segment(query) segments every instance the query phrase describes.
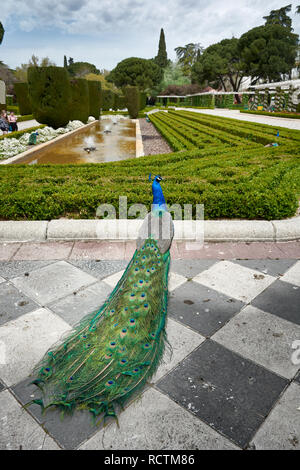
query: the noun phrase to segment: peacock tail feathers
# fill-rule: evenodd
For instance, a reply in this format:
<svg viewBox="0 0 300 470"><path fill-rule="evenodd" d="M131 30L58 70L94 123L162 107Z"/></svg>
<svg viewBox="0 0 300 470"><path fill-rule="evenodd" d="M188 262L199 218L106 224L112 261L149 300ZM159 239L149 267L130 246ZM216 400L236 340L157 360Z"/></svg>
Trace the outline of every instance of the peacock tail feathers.
<svg viewBox="0 0 300 470"><path fill-rule="evenodd" d="M109 297L98 311L85 317L59 345L49 350L34 371L34 383L43 391L43 398L34 401L45 410L53 405L67 412L73 412L75 408L89 410L96 418L100 415L115 416L115 405L122 406L135 393L142 388L155 372L162 358L166 342L165 327L168 297L168 275L170 260L169 250L162 253L156 240L149 237L140 248L136 250L122 277Z"/></svg>

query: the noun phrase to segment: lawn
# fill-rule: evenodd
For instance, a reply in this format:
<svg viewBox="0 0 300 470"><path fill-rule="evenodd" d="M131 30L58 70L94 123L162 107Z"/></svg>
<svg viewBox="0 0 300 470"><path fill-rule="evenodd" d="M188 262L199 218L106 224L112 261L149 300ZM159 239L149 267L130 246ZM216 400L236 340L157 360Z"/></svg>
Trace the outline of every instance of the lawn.
<svg viewBox="0 0 300 470"><path fill-rule="evenodd" d="M119 196L127 196L128 204L143 203L150 207L152 199L151 188L148 178L149 173L160 174L165 178L162 184L167 202L171 204L205 204L205 219L228 218L265 219L269 220L294 216L300 194L300 132L281 128L279 137L275 137L278 129L272 126L261 125L185 111L172 111L168 113L161 112L151 115L152 122L167 140L173 149L174 153L143 157L125 161L100 164L66 165L4 165L0 167L0 219L5 220L47 220L60 217L81 218L95 218L96 210L100 203L112 203L118 211ZM279 147L264 147L271 142L277 142Z"/></svg>

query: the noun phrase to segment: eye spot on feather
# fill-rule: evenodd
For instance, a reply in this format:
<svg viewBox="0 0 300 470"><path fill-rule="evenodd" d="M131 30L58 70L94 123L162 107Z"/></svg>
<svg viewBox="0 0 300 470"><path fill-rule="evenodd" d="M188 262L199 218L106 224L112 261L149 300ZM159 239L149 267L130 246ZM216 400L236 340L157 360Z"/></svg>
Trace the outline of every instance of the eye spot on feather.
<svg viewBox="0 0 300 470"><path fill-rule="evenodd" d="M106 354L105 357L106 360L108 360L112 358L112 354L110 353L111 354Z"/></svg>
<svg viewBox="0 0 300 470"><path fill-rule="evenodd" d="M145 305L144 303L144 308L147 309L149 308L149 306L147 302Z"/></svg>
<svg viewBox="0 0 300 470"><path fill-rule="evenodd" d="M109 388L113 386L115 383L113 380L110 380L104 385Z"/></svg>
<svg viewBox="0 0 300 470"><path fill-rule="evenodd" d="M153 348L152 347L149 343L147 343L143 345L143 349L145 350L149 350Z"/></svg>

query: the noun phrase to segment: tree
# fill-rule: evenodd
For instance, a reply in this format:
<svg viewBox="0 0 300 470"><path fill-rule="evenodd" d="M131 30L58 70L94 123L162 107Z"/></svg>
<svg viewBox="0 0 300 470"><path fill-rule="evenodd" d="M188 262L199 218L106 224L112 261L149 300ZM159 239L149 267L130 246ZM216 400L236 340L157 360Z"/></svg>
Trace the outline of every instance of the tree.
<svg viewBox="0 0 300 470"><path fill-rule="evenodd" d="M47 57L42 58L40 59L36 56L33 54L31 58L27 64L21 64L21 66L20 67L16 67L14 74L18 82L27 82L27 72L29 67L46 67L55 66L56 64Z"/></svg>
<svg viewBox="0 0 300 470"><path fill-rule="evenodd" d="M175 48L175 51L177 55L178 61L179 64L182 65L183 71L185 75L190 77L191 76L192 68L198 56L198 50L200 54L201 54L203 50L199 43L189 43L189 44Z"/></svg>
<svg viewBox="0 0 300 470"><path fill-rule="evenodd" d="M5 32L4 28L1 22L0 23L0 43L1 45L4 36L4 32Z"/></svg>
<svg viewBox="0 0 300 470"><path fill-rule="evenodd" d="M165 30L161 29L159 44L158 54L157 55L154 59L154 61L157 65L163 69L166 68L169 63L169 61L167 55L166 45L164 31Z"/></svg>
<svg viewBox="0 0 300 470"><path fill-rule="evenodd" d="M292 31L292 22L291 18L286 14L291 11L292 5L290 4L286 6L276 10L272 10L268 16L263 17L266 21L265 25L270 25L277 24L287 28L291 31Z"/></svg>
<svg viewBox="0 0 300 470"><path fill-rule="evenodd" d="M108 81L113 83L119 88L127 85L138 86L142 92L143 91L150 89L161 81L163 73L161 68L152 60L132 57L124 60L117 64L117 65L107 77Z"/></svg>
<svg viewBox="0 0 300 470"><path fill-rule="evenodd" d="M280 80L282 74L289 74L291 70L294 66L297 52L298 40L298 35L291 32L290 28L285 27L278 24L270 24L265 26L261 26L254 28L242 35L239 41L239 48L245 67L245 73L252 78L254 84L260 79L264 79L270 81L276 81Z"/></svg>
<svg viewBox="0 0 300 470"><path fill-rule="evenodd" d="M105 77L102 73L100 74L89 73L83 77L87 80L94 81L98 81L102 84L101 85L102 90L110 90L116 93L120 93L120 91L114 84L107 81Z"/></svg>
<svg viewBox="0 0 300 470"><path fill-rule="evenodd" d="M191 80L184 74L181 66L176 62L171 62L170 60L168 65L163 71L163 77L160 83L151 89L150 92L151 96L156 96L159 94L169 86L172 85L176 86L187 85L191 83Z"/></svg>
<svg viewBox="0 0 300 470"><path fill-rule="evenodd" d="M233 91L239 91L242 80L245 75L245 66L242 60L239 48L239 41L236 37L229 39L225 39L217 43L210 46L198 57L193 66L192 71L193 78L199 83L202 84L206 81L210 83L218 82L223 88L226 92L227 90L226 84L228 81Z"/></svg>
<svg viewBox="0 0 300 470"><path fill-rule="evenodd" d="M296 7L296 14L300 14L300 5L299 5L297 6Z"/></svg>
<svg viewBox="0 0 300 470"><path fill-rule="evenodd" d="M95 65L87 62L74 62L70 64L70 61L69 63L68 70L71 77L78 78L82 78L86 75L90 73L96 74L100 74L100 70L97 69Z"/></svg>
<svg viewBox="0 0 300 470"><path fill-rule="evenodd" d="M64 55L64 68L68 68L68 64L66 55Z"/></svg>

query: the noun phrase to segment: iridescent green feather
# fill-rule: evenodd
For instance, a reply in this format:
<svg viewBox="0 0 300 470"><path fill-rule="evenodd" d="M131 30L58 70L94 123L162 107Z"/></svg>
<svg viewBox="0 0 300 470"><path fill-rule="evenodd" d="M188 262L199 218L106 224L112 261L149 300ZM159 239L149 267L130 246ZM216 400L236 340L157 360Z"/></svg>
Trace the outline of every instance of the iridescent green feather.
<svg viewBox="0 0 300 470"><path fill-rule="evenodd" d="M43 400L34 401L46 409L52 406L71 412L76 408L89 410L96 417L104 413L105 416L115 415L115 404L122 405L151 378L162 358L166 341L165 326L168 297L168 275L170 259L169 251L162 254L155 240L149 238L140 249L136 251L121 279L99 311L85 317L61 344L50 350L45 356L34 372L35 380L33 381L43 392Z"/></svg>

